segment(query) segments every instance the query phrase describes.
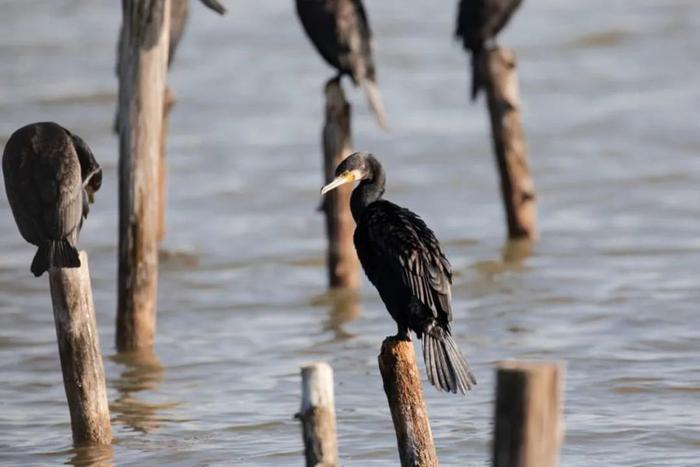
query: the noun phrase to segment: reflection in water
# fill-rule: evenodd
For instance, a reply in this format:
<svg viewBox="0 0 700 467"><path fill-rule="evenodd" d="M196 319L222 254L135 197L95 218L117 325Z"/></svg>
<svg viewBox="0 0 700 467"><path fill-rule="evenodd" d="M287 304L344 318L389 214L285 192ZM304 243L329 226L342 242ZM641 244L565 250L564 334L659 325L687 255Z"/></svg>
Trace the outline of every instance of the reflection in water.
<svg viewBox="0 0 700 467"><path fill-rule="evenodd" d="M164 369L156 355L149 351L116 354L110 357L114 361L126 367L117 380L112 380L110 385L118 391L119 395L117 399L110 404L110 409L113 415L113 422L125 425L136 431L147 433L159 428L160 424L164 419L158 415L161 411L178 406L179 402L150 403L133 396L133 393L145 391L156 391L163 379Z"/></svg>
<svg viewBox="0 0 700 467"><path fill-rule="evenodd" d="M75 454L68 460L67 464L78 467L97 466L106 466L114 464L114 457L113 448L110 444L105 446L92 446L76 447L70 451Z"/></svg>
<svg viewBox="0 0 700 467"><path fill-rule="evenodd" d="M531 256L535 241L527 239L522 240L507 240L502 249L502 254L503 262L508 265L519 267L523 265L524 260Z"/></svg>
<svg viewBox="0 0 700 467"><path fill-rule="evenodd" d="M329 311L328 316L323 325L324 330L334 331L334 341L348 340L356 336L344 330L343 325L357 318L359 314L359 299L357 290L341 288L331 290L327 293L318 297L311 304L318 306L329 306Z"/></svg>
<svg viewBox="0 0 700 467"><path fill-rule="evenodd" d="M501 258L492 260L482 261L476 262L473 267L487 280L491 280L495 277L507 272L523 272L525 269L525 260L531 256L534 242L530 240L507 240L501 251Z"/></svg>

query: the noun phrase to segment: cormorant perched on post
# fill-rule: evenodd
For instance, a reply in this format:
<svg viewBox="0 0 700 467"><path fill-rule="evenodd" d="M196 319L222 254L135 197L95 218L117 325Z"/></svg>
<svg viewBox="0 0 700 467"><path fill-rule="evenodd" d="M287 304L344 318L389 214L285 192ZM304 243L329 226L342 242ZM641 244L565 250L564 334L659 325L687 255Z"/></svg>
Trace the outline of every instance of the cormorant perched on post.
<svg viewBox="0 0 700 467"><path fill-rule="evenodd" d="M460 0L457 19L456 36L462 40L464 49L471 51L472 80L471 97L474 101L482 85L478 67L480 58L485 49L487 41L494 40L498 34L507 24L513 14L521 4L523 0Z"/></svg>
<svg viewBox="0 0 700 467"><path fill-rule="evenodd" d="M297 12L306 33L323 58L338 71L338 77L345 75L350 76L354 84L362 86L367 96L370 106L376 117L381 128L388 131L388 124L380 92L376 82L376 74L372 54L372 36L367 15L361 0L296 0Z"/></svg>
<svg viewBox="0 0 700 467"><path fill-rule="evenodd" d="M50 267L80 267L80 262L76 245L83 218L87 217L90 203L94 201L94 193L101 187L102 171L86 142L59 125L51 122L29 124L19 129L12 134L4 149L2 165L8 200L20 233L26 241L39 247L31 266L31 271L36 276L40 276Z"/></svg>
<svg viewBox="0 0 700 467"><path fill-rule="evenodd" d="M413 331L422 342L423 354L429 381L440 390L465 393L477 382L451 335L451 285L452 271L435 235L416 214L382 198L385 187L385 176L383 168L374 156L365 152L358 152L351 155L338 165L335 179L321 190L322 195L346 183L361 182L352 192L350 204L352 213L357 225L354 236L354 243L365 273L377 289L387 309L398 325L397 338L410 340L409 330Z"/></svg>

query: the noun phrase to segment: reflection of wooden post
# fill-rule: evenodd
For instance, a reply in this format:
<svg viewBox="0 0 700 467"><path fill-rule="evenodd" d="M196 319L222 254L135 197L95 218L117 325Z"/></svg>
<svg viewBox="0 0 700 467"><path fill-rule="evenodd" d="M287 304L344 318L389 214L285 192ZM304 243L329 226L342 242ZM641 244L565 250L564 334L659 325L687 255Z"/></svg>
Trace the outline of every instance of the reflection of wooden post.
<svg viewBox="0 0 700 467"><path fill-rule="evenodd" d="M174 96L170 88L166 86L163 111L163 120L161 136L159 162L158 185L158 230L157 235L158 241L162 241L165 236L166 223L167 189L167 138L169 127L169 118L170 112L175 102Z"/></svg>
<svg viewBox="0 0 700 467"><path fill-rule="evenodd" d="M118 351L151 348L155 331L157 278L158 272L158 176L162 131L169 28L169 0L123 0L123 32L120 51L119 128L120 139L119 186L119 263L117 329L116 337Z"/></svg>
<svg viewBox="0 0 700 467"><path fill-rule="evenodd" d="M316 363L302 368L302 404L300 412L295 416L302 421L302 431L305 448L306 467L333 467L339 465L336 437L336 420L334 403L333 374L332 368L327 363Z"/></svg>
<svg viewBox="0 0 700 467"><path fill-rule="evenodd" d="M391 412L398 443L399 455L402 467L414 466L427 467L438 466L438 461L422 391L419 372L416 362L415 354L412 342L399 340L389 337L383 341L381 352L378 358L385 391Z"/></svg>
<svg viewBox="0 0 700 467"><path fill-rule="evenodd" d="M81 267L77 268L51 268L49 272L50 288L64 385L70 411L73 439L76 444L110 444L112 440L112 433L102 358L100 351L90 279L87 253L80 252Z"/></svg>
<svg viewBox="0 0 700 467"><path fill-rule="evenodd" d="M527 156L527 149L520 114L520 104L517 79L515 54L509 49L498 47L485 51L480 67L486 90L492 129L493 144L501 180L501 189L504 202L508 227L508 235L510 239L537 238L535 194L534 184L529 172Z"/></svg>
<svg viewBox="0 0 700 467"><path fill-rule="evenodd" d="M539 363L507 362L500 365L497 374L497 384L493 462L494 467L556 467L559 449L562 436L561 419L561 403L562 369L558 363Z"/></svg>
<svg viewBox="0 0 700 467"><path fill-rule="evenodd" d="M324 204L328 242L328 255L327 260L328 266L330 287L358 288L359 284L358 260L353 243L353 235L355 226L350 209L349 202L352 186L345 185L326 194ZM339 79L329 80L325 87L326 105L325 124L323 130L323 142L325 183L329 183L334 177L334 171L338 164L352 152L351 131L351 106L346 100Z"/></svg>

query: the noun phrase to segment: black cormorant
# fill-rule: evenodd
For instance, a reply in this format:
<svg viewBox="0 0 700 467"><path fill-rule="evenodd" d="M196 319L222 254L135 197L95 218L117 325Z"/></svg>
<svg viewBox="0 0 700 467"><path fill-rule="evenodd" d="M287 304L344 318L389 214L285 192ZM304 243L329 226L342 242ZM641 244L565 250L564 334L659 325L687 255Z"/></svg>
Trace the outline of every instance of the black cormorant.
<svg viewBox="0 0 700 467"><path fill-rule="evenodd" d="M322 189L322 195L343 184L361 181L351 194L351 211L357 225L354 235L354 243L361 263L369 279L377 289L389 312L398 325L398 338L411 340L408 333L411 329L422 341L423 354L429 381L440 390L465 393L477 382L451 335L451 285L452 271L435 235L415 213L382 198L385 186L384 170L376 158L369 153L359 152L349 156L336 168L336 178Z"/></svg>
<svg viewBox="0 0 700 467"><path fill-rule="evenodd" d="M38 277L50 267L80 267L80 262L76 246L83 218L87 217L90 202L94 201L94 194L101 186L102 172L89 147L81 138L55 123L43 122L28 125L19 129L12 134L4 149L2 165L8 201L20 232L24 239L39 247L31 266L32 273Z"/></svg>
<svg viewBox="0 0 700 467"><path fill-rule="evenodd" d="M338 70L338 76L349 75L355 84L362 86L367 96L370 106L382 128L388 130L388 124L380 92L376 82L376 74L372 54L372 37L367 15L361 0L296 0L297 12L306 33L323 58L332 66Z"/></svg>
<svg viewBox="0 0 700 467"><path fill-rule="evenodd" d="M480 57L484 50L488 41L493 40L507 24L513 14L521 4L523 0L460 0L457 19L456 36L462 40L464 48L471 52L472 79L471 97L474 101L482 85L478 69Z"/></svg>

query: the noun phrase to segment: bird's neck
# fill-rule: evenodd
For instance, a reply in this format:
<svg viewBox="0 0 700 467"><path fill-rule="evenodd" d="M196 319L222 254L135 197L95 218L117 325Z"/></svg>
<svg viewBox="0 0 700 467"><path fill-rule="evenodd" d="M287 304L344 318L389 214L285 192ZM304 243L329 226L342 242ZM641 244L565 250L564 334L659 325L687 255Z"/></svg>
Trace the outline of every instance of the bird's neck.
<svg viewBox="0 0 700 467"><path fill-rule="evenodd" d="M350 204L353 217L356 223L359 223L362 215L366 207L372 203L380 199L383 195L385 188L385 176L381 167L375 172L371 178L363 180L352 192Z"/></svg>

